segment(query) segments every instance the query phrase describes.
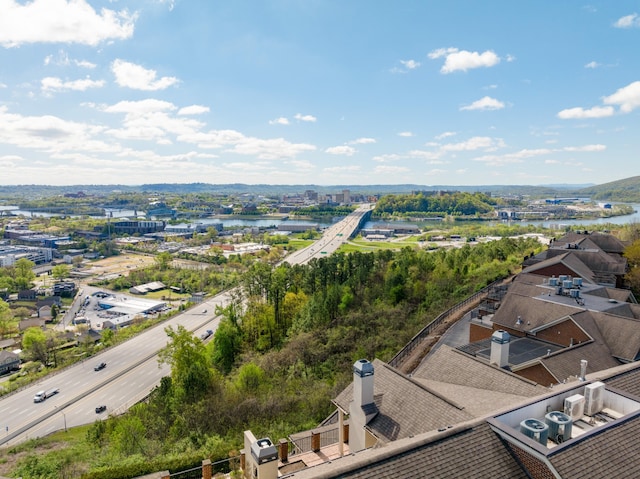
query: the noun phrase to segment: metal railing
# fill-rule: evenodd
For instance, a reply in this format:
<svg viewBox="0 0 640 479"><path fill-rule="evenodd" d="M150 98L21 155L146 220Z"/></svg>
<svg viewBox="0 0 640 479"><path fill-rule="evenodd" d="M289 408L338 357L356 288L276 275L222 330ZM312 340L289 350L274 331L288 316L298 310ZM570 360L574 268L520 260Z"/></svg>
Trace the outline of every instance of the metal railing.
<svg viewBox="0 0 640 479"><path fill-rule="evenodd" d="M469 297L440 314L413 337L388 363L397 369L411 353L432 333L434 329L441 325L446 319L455 313L466 308L471 304L476 303L479 299L483 299L487 297L493 292L503 283L504 279L500 279L495 281Z"/></svg>
<svg viewBox="0 0 640 479"><path fill-rule="evenodd" d="M193 468L173 473L168 476L173 479L202 479L203 475L203 466L198 466Z"/></svg>
<svg viewBox="0 0 640 479"><path fill-rule="evenodd" d="M289 443L289 454L292 455L299 454L312 451L312 437L313 431L308 431L308 434L303 435L291 435ZM323 448L339 442L339 428L336 424L322 428L319 428L315 430L320 437L320 448Z"/></svg>

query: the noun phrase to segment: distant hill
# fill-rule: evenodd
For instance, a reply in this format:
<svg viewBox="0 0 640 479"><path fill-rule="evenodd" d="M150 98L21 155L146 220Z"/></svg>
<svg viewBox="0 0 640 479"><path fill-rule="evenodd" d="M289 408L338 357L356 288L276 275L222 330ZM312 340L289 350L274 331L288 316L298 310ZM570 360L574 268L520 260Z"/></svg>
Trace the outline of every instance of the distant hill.
<svg viewBox="0 0 640 479"><path fill-rule="evenodd" d="M377 195L404 194L416 191L428 191L441 190L445 191L480 192L496 196L521 195L537 198L557 196L571 196L590 197L597 201L640 202L640 176L598 185L578 185L564 184L542 185L485 185L471 186L449 185L424 185L410 184L388 185L279 185L260 184L254 185L237 183L233 184L220 184L198 183L183 184L175 183L146 184L134 186L128 185L74 185L64 186L36 185L0 186L0 199L8 200L18 198L44 198L83 191L87 195L106 196L116 192L124 193L171 194L204 193L227 195L242 195L247 194L256 195L277 196L285 194L302 194L307 190L313 190L321 194L340 193L344 190L349 190L353 194Z"/></svg>
<svg viewBox="0 0 640 479"><path fill-rule="evenodd" d="M588 196L597 201L608 201L629 202L633 203L640 202L640 176L637 176L628 178L590 187L584 188L578 191L580 196Z"/></svg>

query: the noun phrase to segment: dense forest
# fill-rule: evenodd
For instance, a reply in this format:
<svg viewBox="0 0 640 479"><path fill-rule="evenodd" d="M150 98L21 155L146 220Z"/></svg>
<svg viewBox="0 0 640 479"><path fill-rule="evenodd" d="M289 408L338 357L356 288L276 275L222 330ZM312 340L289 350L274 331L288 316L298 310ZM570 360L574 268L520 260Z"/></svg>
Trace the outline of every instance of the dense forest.
<svg viewBox="0 0 640 479"><path fill-rule="evenodd" d="M55 477L123 478L165 469L180 470L198 464L204 458L223 459L240 446L243 429L276 439L315 426L331 413L331 399L349 383L352 362L361 358L389 360L413 335L443 311L484 286L517 270L524 256L542 249L536 239L506 239L456 249L432 251L408 248L396 252L385 250L374 253L335 254L304 266L283 265L274 269L257 261L243 275L234 301L219 312L224 316L212 340L206 344L184 329L166 330L172 341L161 357L171 366L171 376L165 378L148 400L133 407L128 414L95 423L75 445L46 454L28 453L13 473L24 478Z"/></svg>
<svg viewBox="0 0 640 479"><path fill-rule="evenodd" d="M381 197L376 204L373 216L397 215L401 216L406 213L417 214L423 213L434 216L458 216L481 215L493 212L498 201L483 193L449 192L451 193L431 194L418 193L414 194L390 195Z"/></svg>

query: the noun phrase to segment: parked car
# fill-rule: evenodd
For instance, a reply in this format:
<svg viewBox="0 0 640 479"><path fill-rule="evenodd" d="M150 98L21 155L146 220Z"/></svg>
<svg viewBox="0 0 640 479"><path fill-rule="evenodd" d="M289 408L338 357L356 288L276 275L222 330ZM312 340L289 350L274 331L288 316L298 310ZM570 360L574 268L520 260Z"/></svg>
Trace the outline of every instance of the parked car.
<svg viewBox="0 0 640 479"><path fill-rule="evenodd" d="M95 412L98 414L102 413L102 412L106 411L106 405L100 405L95 408Z"/></svg>
<svg viewBox="0 0 640 479"><path fill-rule="evenodd" d="M96 371L99 371L105 368L106 367L106 363L104 362L102 362L100 363L94 367L95 372Z"/></svg>

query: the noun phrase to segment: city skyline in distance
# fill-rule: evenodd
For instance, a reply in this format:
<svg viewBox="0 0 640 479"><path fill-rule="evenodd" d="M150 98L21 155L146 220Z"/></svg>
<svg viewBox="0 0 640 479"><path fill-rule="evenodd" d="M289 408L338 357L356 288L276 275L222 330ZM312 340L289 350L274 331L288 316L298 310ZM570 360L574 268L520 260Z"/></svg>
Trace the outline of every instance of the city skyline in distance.
<svg viewBox="0 0 640 479"><path fill-rule="evenodd" d="M535 2L526 5L492 1L481 4L469 1L375 4L360 2L275 0L270 2L188 2L184 0L35 0L29 3L6 0L0 20L0 122L0 185L54 185L191 183L301 185L518 185L601 184L634 175L640 96L640 71L634 47L640 39L640 16L633 2Z"/></svg>

